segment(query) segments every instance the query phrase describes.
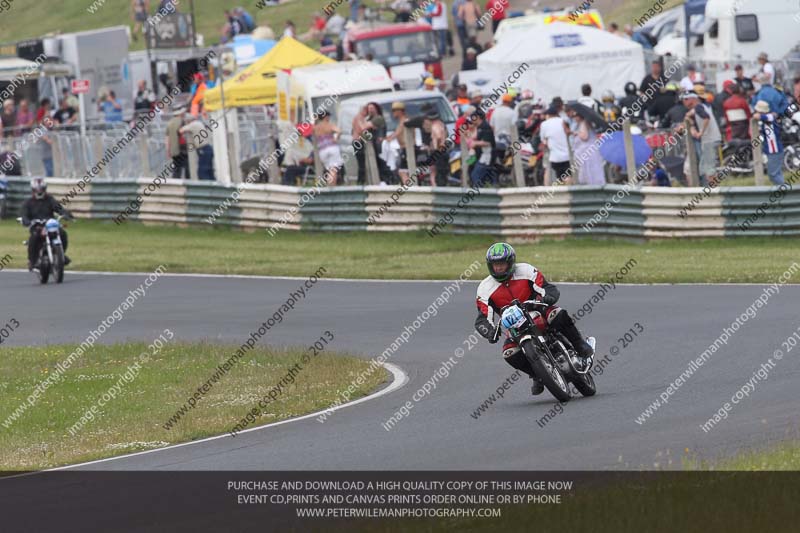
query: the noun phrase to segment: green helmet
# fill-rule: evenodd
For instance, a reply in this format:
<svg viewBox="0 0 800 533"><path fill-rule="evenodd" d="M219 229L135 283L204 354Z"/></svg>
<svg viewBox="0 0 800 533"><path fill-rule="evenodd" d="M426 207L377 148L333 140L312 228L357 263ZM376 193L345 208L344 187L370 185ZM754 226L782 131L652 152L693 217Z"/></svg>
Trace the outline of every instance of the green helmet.
<svg viewBox="0 0 800 533"><path fill-rule="evenodd" d="M515 251L512 246L506 243L496 243L489 247L486 254L486 263L490 274L496 281L507 281L513 274L516 257ZM501 273L496 273L492 265L506 263L507 267L505 271Z"/></svg>

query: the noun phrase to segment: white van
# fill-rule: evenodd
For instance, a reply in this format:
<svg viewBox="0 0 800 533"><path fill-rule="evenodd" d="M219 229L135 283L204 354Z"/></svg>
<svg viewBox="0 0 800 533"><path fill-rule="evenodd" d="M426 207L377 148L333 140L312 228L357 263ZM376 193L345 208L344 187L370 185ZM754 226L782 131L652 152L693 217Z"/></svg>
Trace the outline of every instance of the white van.
<svg viewBox="0 0 800 533"><path fill-rule="evenodd" d="M390 93L380 93L350 98L340 103L337 124L341 131L339 142L342 153L345 159L345 175L350 176L357 176L357 163L353 156L352 135L352 122L359 109L370 103L377 103L381 108L383 117L386 122L387 133L393 132L397 127L397 123L392 114L391 107L393 102L399 101L405 103L406 113L409 118L425 114L427 109L432 108L439 113L448 130L448 134L452 134L455 130L456 117L450 105L444 95L437 91L409 90Z"/></svg>
<svg viewBox="0 0 800 533"><path fill-rule="evenodd" d="M323 109L331 113L331 121L335 123L340 103L347 98L379 92L390 92L394 90L394 83L383 65L367 61L348 61L297 68L290 71L277 71L277 93L279 140L289 154L306 156L311 149L310 142L302 137L298 138L295 132L298 125L308 121L313 126L312 115L319 114Z"/></svg>
<svg viewBox="0 0 800 533"><path fill-rule="evenodd" d="M798 44L798 24L800 24L800 3L796 0L762 0L744 3L740 0L708 0L704 11L708 28L704 35L704 60L712 62L754 62L760 52L766 52L771 60L780 60Z"/></svg>

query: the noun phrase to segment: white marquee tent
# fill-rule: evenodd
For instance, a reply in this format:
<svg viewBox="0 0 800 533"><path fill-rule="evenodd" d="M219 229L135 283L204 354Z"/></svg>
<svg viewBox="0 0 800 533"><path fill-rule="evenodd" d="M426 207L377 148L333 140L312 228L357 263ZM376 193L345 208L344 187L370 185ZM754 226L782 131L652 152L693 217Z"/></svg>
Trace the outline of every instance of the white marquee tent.
<svg viewBox="0 0 800 533"><path fill-rule="evenodd" d="M536 97L549 101L556 96L560 96L566 101L577 99L580 95L581 84L588 83L592 86L592 96L599 100L603 90L610 90L616 95L622 95L624 84L630 80L639 85L645 74L644 54L641 45L635 42L592 27L567 24L557 22L534 28L522 28L513 30L501 41L478 57L478 69L488 73L499 83L507 82L511 85L533 90ZM518 79L514 79L514 72L520 73Z"/></svg>

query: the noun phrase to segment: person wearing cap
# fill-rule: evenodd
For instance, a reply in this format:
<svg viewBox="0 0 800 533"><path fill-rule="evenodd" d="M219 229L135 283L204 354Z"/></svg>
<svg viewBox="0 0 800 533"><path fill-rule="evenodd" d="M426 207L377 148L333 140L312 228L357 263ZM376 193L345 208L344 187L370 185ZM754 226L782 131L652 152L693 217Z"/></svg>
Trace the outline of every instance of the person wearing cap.
<svg viewBox="0 0 800 533"><path fill-rule="evenodd" d="M469 105L470 101L468 94L468 90L467 85L462 83L457 87L456 103L460 106Z"/></svg>
<svg viewBox="0 0 800 533"><path fill-rule="evenodd" d="M760 137L762 141L762 149L767 158L767 174L774 185L780 185L784 184L784 179L782 170L783 162L783 146L780 139L781 135L780 127L778 121L778 115L770 110L770 106L768 102L761 100L756 103L754 117L759 121Z"/></svg>
<svg viewBox="0 0 800 533"><path fill-rule="evenodd" d="M475 48L469 47L466 52L462 61L461 70L464 71L473 70L477 70L477 52Z"/></svg>
<svg viewBox="0 0 800 533"><path fill-rule="evenodd" d="M546 112L547 118L540 126L540 136L542 141L549 150L549 164L555 174L556 179L556 183L562 183L568 180L571 176L569 153L566 122L560 117L559 110L552 104ZM545 173L545 181L544 185L550 185L551 181L550 171Z"/></svg>
<svg viewBox="0 0 800 533"><path fill-rule="evenodd" d="M496 108L492 114L489 123L494 132L496 141L500 140L501 136L507 136L510 140L511 130L514 126L514 98L511 94L507 93L502 95L501 100L501 105Z"/></svg>
<svg viewBox="0 0 800 533"><path fill-rule="evenodd" d="M734 82L731 88L731 96L724 101L723 106L723 112L726 122L725 130L726 140L739 139L750 140L750 128L751 110L746 98L743 96L743 88Z"/></svg>
<svg viewBox="0 0 800 533"><path fill-rule="evenodd" d="M698 72L694 64L689 64L687 67L687 73L685 77L680 80L680 84L681 88L685 91L694 91L694 88L697 83L703 83L704 81L702 74Z"/></svg>
<svg viewBox="0 0 800 533"><path fill-rule="evenodd" d="M172 175L173 179L181 179L181 173L185 179L189 179L188 156L188 149L186 137L180 131L184 125L185 107L180 107L175 110L172 118L167 122L165 131L167 143L167 153L171 157L173 166Z"/></svg>
<svg viewBox="0 0 800 533"><path fill-rule="evenodd" d="M399 146L399 150L397 170L402 184L407 185L409 180L408 165L405 142L405 123L407 119L405 103L398 101L394 101L391 106L391 114L397 125L394 131L390 133L386 136L386 141L391 142L396 140Z"/></svg>
<svg viewBox="0 0 800 533"><path fill-rule="evenodd" d="M758 73L752 77L752 80L763 85L774 85L775 77L775 70L773 65L769 62L767 52L761 52L758 56L757 60L761 67Z"/></svg>
<svg viewBox="0 0 800 533"><path fill-rule="evenodd" d="M429 91L437 91L438 89L438 85L437 80L436 80L432 77L428 77L424 80L423 84L424 90Z"/></svg>
<svg viewBox="0 0 800 533"><path fill-rule="evenodd" d="M735 73L734 81L743 89L743 93L745 97L749 96L749 93L754 90L754 85L751 79L744 76L743 67L741 64L737 64L734 69Z"/></svg>
<svg viewBox="0 0 800 533"><path fill-rule="evenodd" d="M721 140L721 135L717 124L709 105L701 101L699 95L692 90L681 96L688 110L686 117L691 121L690 133L695 141L695 146L699 157L698 170L701 186L708 185L708 179L716 173L717 165L718 145Z"/></svg>

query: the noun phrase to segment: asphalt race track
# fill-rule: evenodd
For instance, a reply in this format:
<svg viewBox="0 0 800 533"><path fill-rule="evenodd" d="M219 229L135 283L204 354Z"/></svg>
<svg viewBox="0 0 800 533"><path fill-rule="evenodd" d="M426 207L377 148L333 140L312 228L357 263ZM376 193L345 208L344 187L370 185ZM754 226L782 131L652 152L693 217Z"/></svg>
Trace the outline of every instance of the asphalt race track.
<svg viewBox="0 0 800 533"><path fill-rule="evenodd" d="M600 358L637 322L645 330L606 364L595 398L573 400L546 424L536 422L554 408L555 400L548 393L532 398L528 379L521 379L477 420L470 415L513 371L500 357L500 346L482 342L465 354L427 397L414 404L409 414L389 432L381 425L420 389L473 331L475 282L471 282L433 317L389 360L408 374L408 383L396 391L334 413L324 424L313 418L224 438L82 466L87 469L112 470L578 470L678 468L685 447L704 459L729 454L740 448L768 443L794 433L800 418L797 406L798 348L786 355L750 395L734 407L729 417L706 434L700 427L739 389L797 327L800 287L786 285L716 353L644 425L634 422L644 409L764 291L761 285L617 286L578 325L584 333L596 336ZM252 329L273 313L301 283L300 279L235 278L165 275L101 338L104 343L129 339L151 340L168 327L180 338L242 343ZM326 328L335 334L333 347L371 357L379 355L441 292L447 282L354 282L322 279L266 337L273 344L311 344ZM0 276L4 321L14 316L22 325L7 342L13 345L79 342L147 277L143 274L108 275L68 272L63 285L38 286L29 273L5 272ZM574 313L598 290L596 285L561 284L561 305Z"/></svg>

